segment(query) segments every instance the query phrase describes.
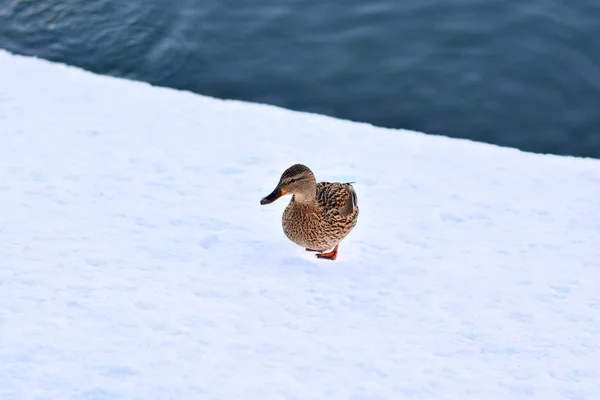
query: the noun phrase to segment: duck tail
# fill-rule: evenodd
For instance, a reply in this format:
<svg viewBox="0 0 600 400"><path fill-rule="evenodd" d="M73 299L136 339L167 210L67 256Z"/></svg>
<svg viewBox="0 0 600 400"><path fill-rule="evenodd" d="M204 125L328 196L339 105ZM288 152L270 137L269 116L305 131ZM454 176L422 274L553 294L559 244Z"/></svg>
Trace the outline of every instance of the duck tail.
<svg viewBox="0 0 600 400"><path fill-rule="evenodd" d="M357 183L355 182L349 182L344 184L348 186L348 190L351 196L352 200L352 209L358 205L358 201L356 192L352 185L352 183Z"/></svg>

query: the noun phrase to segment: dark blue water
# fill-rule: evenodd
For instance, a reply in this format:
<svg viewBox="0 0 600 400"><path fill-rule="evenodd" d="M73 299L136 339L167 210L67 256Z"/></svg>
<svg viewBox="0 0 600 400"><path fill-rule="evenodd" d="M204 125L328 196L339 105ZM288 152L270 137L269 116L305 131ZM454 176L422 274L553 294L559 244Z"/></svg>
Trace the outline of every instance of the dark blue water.
<svg viewBox="0 0 600 400"><path fill-rule="evenodd" d="M285 1L215 0L0 0L0 48L76 65L95 72L135 79L218 97L262 102L386 126L474 139L539 152L600 157L600 0L525 0L289 0Z"/></svg>

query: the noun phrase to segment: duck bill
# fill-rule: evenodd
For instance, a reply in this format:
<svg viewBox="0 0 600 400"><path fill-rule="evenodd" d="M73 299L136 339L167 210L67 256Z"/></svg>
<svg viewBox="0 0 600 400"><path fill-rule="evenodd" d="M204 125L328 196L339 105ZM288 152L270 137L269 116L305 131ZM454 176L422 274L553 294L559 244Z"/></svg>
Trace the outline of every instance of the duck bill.
<svg viewBox="0 0 600 400"><path fill-rule="evenodd" d="M286 194L286 192L281 190L278 186L274 191L267 196L261 199L260 204L262 205L269 204L275 201Z"/></svg>

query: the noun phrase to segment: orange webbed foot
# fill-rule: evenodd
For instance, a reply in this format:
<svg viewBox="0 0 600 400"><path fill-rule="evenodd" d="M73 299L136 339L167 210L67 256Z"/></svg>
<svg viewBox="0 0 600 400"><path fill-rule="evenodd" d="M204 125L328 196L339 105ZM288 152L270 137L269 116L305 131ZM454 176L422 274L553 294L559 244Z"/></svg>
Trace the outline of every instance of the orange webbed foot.
<svg viewBox="0 0 600 400"><path fill-rule="evenodd" d="M332 251L327 253L321 253L316 255L318 259L319 258L322 258L332 260L336 260L338 251L338 247L339 245L340 244L336 245Z"/></svg>

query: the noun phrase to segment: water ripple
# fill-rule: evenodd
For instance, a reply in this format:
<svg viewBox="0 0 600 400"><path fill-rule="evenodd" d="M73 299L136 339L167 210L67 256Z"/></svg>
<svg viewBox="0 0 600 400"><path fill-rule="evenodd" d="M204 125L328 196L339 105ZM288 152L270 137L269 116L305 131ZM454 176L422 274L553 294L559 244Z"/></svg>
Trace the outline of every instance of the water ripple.
<svg viewBox="0 0 600 400"><path fill-rule="evenodd" d="M600 3L594 0L567 2L556 0L534 0L522 3L503 0L336 1L294 0L286 2L232 2L180 0L117 1L113 0L0 0L0 46L19 53L35 55L80 66L99 73L116 75L215 96L268 103L392 127L406 128L458 137L464 137L541 152L600 157L600 46Z"/></svg>

